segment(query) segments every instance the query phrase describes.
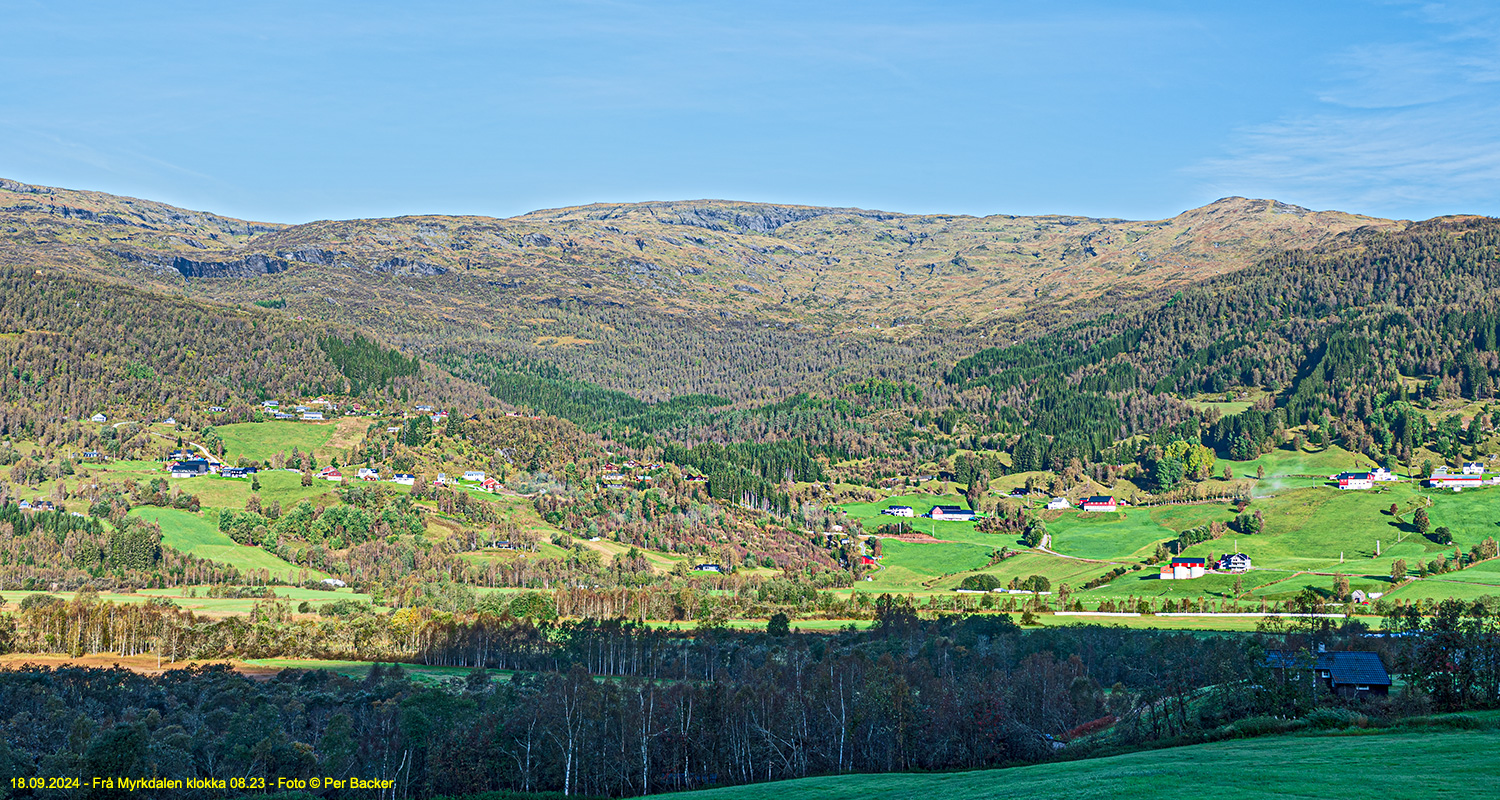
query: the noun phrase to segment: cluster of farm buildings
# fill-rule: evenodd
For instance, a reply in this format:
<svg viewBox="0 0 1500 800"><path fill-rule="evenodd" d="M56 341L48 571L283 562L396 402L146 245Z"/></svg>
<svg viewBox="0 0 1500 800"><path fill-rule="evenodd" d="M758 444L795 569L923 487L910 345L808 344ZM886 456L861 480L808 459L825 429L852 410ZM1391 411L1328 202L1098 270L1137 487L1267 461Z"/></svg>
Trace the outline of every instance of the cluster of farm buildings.
<svg viewBox="0 0 1500 800"><path fill-rule="evenodd" d="M953 521L974 521L980 516L974 511L961 506L947 505L936 505L928 513L920 515L934 520ZM1107 513L1117 511L1120 504L1113 496L1093 496L1082 501L1079 506L1082 511ZM918 516L911 506L894 505L881 510L881 515L911 518ZM1051 500L1045 507L1050 510L1073 508L1067 499L1059 497Z"/></svg>
<svg viewBox="0 0 1500 800"><path fill-rule="evenodd" d="M1252 568L1251 558L1244 553L1226 554L1212 564L1206 558L1177 556L1162 564L1159 575L1160 580L1181 580L1201 578L1211 570L1223 573L1237 574L1246 572Z"/></svg>
<svg viewBox="0 0 1500 800"><path fill-rule="evenodd" d="M1500 485L1500 474L1487 476L1484 464L1476 462L1466 462L1455 472L1446 467L1438 467L1424 480L1429 487L1459 491L1464 488L1473 488L1488 485ZM1366 472L1343 472L1329 477L1342 490L1371 490L1379 483L1401 481L1400 477L1386 469L1378 467Z"/></svg>
<svg viewBox="0 0 1500 800"><path fill-rule="evenodd" d="M267 400L260 403L263 416L276 420L292 421L326 422L342 407L322 397L301 403L284 406L280 400ZM449 416L447 412L428 405L415 405L415 414L428 416L435 425L445 422ZM379 416L384 412L355 403L343 408L343 416ZM202 410L209 414L222 414L228 412L228 408L221 406L209 406ZM100 411L90 418L93 423L106 423L110 417ZM176 419L170 417L157 421L162 424L175 425ZM403 412L403 417L410 417L412 412ZM507 416L522 416L510 412Z"/></svg>
<svg viewBox="0 0 1500 800"><path fill-rule="evenodd" d="M169 457L166 467L172 478L190 478L211 475L227 478L249 479L259 472L259 468L253 466L237 467L194 455L188 451L174 451ZM316 476L320 479L337 482L345 478L344 472L332 466L323 468ZM366 481L382 481L379 471L370 468L359 468L355 479ZM396 473L385 481L409 486L415 484L416 476L405 473ZM285 471L299 472L293 468Z"/></svg>
<svg viewBox="0 0 1500 800"><path fill-rule="evenodd" d="M249 478L260 470L256 467L233 467L201 457L195 457L187 451L175 451L169 458L167 466L172 478L187 478L212 475L228 478ZM360 466L352 477L360 481L384 481L409 486L414 485L417 479L415 475L408 473L396 473L385 479L377 469ZM482 491L499 492L504 485L498 480L478 470L468 470L462 476L461 481L476 484ZM333 482L341 482L347 477L344 471L329 465L318 472L317 478ZM456 481L439 472L432 485L456 485ZM299 470L289 469L293 473Z"/></svg>

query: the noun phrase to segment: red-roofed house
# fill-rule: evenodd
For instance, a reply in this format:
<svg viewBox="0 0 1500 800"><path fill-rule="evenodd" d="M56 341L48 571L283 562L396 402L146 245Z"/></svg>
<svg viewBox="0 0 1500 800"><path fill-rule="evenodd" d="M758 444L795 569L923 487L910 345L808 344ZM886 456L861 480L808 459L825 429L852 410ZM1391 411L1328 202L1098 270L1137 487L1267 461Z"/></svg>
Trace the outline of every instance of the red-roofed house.
<svg viewBox="0 0 1500 800"><path fill-rule="evenodd" d="M1198 578L1205 576L1206 562L1205 558L1183 557L1174 557L1171 562L1162 565L1159 578L1165 580L1178 580Z"/></svg>
<svg viewBox="0 0 1500 800"><path fill-rule="evenodd" d="M1083 511L1092 512L1116 512L1118 507L1114 496L1094 496L1086 499L1080 504Z"/></svg>
<svg viewBox="0 0 1500 800"><path fill-rule="evenodd" d="M1482 475L1469 475L1448 473L1450 474L1433 474L1428 479L1428 486L1435 488L1449 488L1454 489L1476 487L1484 485L1484 479Z"/></svg>
<svg viewBox="0 0 1500 800"><path fill-rule="evenodd" d="M1338 487L1342 490L1368 490L1373 488L1374 482L1374 476L1367 472L1344 472L1334 476L1338 483Z"/></svg>

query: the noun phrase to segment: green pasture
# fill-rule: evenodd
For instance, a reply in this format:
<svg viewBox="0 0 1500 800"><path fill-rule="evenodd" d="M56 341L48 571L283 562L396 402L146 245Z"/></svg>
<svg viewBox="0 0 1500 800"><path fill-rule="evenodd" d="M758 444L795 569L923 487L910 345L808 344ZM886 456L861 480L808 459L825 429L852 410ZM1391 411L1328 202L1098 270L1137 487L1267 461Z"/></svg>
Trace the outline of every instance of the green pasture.
<svg viewBox="0 0 1500 800"><path fill-rule="evenodd" d="M1152 554L1158 542L1175 537L1176 533L1164 527L1154 519L1149 509L1129 509L1111 513L1067 511L1046 523L1051 539L1051 549L1063 554L1083 558L1120 561L1133 558L1138 560Z"/></svg>
<svg viewBox="0 0 1500 800"><path fill-rule="evenodd" d="M1392 589L1388 577L1395 559L1405 559L1410 573L1421 563L1452 552L1453 546L1440 546L1416 532L1411 522L1414 510L1426 504L1433 528L1444 524L1452 529L1457 547L1466 552L1487 537L1500 538L1500 488L1471 489L1460 493L1435 492L1405 483L1389 483L1377 491L1343 491L1324 485L1305 485L1253 500L1249 509L1264 514L1265 530L1254 535L1226 531L1224 537L1191 546L1184 555L1213 558L1236 549L1251 556L1257 568L1241 579L1245 599L1285 600L1308 588L1326 596L1331 593L1335 573L1349 576L1352 588L1381 593ZM1069 559L1032 552L987 568L988 554L1001 546L1021 547L1010 537L979 533L968 523L937 522L937 543L914 543L883 539L881 566L858 590L875 592L955 588L964 575L978 571L993 572L1003 581L1036 573L1075 587L1119 564L1136 564L1151 555L1158 543L1174 540L1183 530L1234 519L1235 510L1227 503L1128 508L1108 515L1077 511L1042 512L1051 536L1051 548ZM1152 566L1082 594L1086 598L1136 596L1229 598L1233 593L1234 576L1212 576L1190 581L1159 581ZM1407 587L1399 597L1441 596L1445 588L1455 596L1472 597L1485 592L1473 585L1500 585L1500 561L1419 588ZM878 515L888 505L911 505L921 513L936 503L961 502L957 497L904 496L877 503L846 504L849 514L877 523L897 519ZM1329 456L1324 452L1295 454L1282 450L1280 462ZM934 523L918 518L919 532ZM1398 516L1389 514L1391 504L1398 506Z"/></svg>
<svg viewBox="0 0 1500 800"><path fill-rule="evenodd" d="M209 586L143 589L130 593L101 592L97 596L97 600L122 604L140 604L152 598L169 600L178 607L199 614L218 616L250 613L256 603L261 602L259 598L213 598L208 596ZM276 596L276 601L296 604L307 600L315 606L335 600L354 599L369 602L369 596L346 589L323 591L287 586L273 586L272 590ZM3 593L5 610L14 610L27 595L50 594L70 602L77 593L68 591L52 592L9 590Z"/></svg>
<svg viewBox="0 0 1500 800"><path fill-rule="evenodd" d="M1383 492L1342 491L1321 487L1291 490L1268 499L1254 501L1250 510L1261 509L1267 523L1262 535L1227 534L1222 539L1198 544L1188 550L1187 555L1219 554L1233 549L1237 541L1239 550L1251 556L1257 566L1351 573L1388 574L1395 559L1406 559L1410 571L1418 560L1429 561L1440 553L1452 553L1452 546L1442 547L1415 532L1410 512L1394 518L1388 513L1391 503L1404 510L1430 497L1432 505L1428 510L1433 528L1447 524L1452 530L1456 545L1465 551L1488 536L1500 536L1500 529L1494 521L1500 508L1500 489L1484 488L1456 494L1417 489L1405 484L1392 484ZM1379 541L1380 557L1374 554Z"/></svg>
<svg viewBox="0 0 1500 800"><path fill-rule="evenodd" d="M870 503L842 503L837 506L849 516L861 520L867 533L884 524L906 522L914 527L914 532L929 534L940 540L959 541L974 543L994 541L993 549L1010 542L1000 541L1000 537L978 533L973 522L924 519L921 515L927 513L936 505L955 505L968 508L967 499L957 495L933 495L919 494L895 496ZM908 518L882 515L879 511L894 506L911 506L918 517Z"/></svg>
<svg viewBox="0 0 1500 800"><path fill-rule="evenodd" d="M1423 598L1432 600L1453 599L1471 601L1488 596L1492 597L1500 596L1500 587L1494 584L1462 582L1453 578L1464 573L1449 573L1449 574L1411 581L1396 589L1390 594L1389 598L1409 601Z"/></svg>
<svg viewBox="0 0 1500 800"><path fill-rule="evenodd" d="M188 554L233 566L243 571L266 569L272 576L295 582L303 569L257 547L238 544L217 529L217 512L212 510L196 515L183 510L151 507L138 507L130 513L157 523L162 527L163 544ZM318 579L328 577L326 573L310 568L306 570L310 577Z"/></svg>
<svg viewBox="0 0 1500 800"><path fill-rule="evenodd" d="M1221 473L1224 466L1229 466L1236 477L1254 477L1258 467L1264 467L1266 476L1255 484L1254 494L1259 495L1281 491L1285 489L1321 485L1327 481L1327 476L1346 471L1370 469L1376 465L1367 456L1350 452L1336 445L1316 450L1295 450L1290 443L1248 461L1233 461L1221 457L1215 465L1215 474ZM1298 475L1312 475L1314 478L1297 478Z"/></svg>
<svg viewBox="0 0 1500 800"><path fill-rule="evenodd" d="M1264 570L1255 570L1245 575L1245 588L1249 598L1277 601L1289 599L1305 591L1310 590L1325 597L1331 597L1336 576L1332 575ZM1348 580L1351 590L1361 590L1367 592L1389 593L1394 587L1388 576L1351 571L1343 574ZM1250 588L1253 581L1255 588Z"/></svg>
<svg viewBox="0 0 1500 800"><path fill-rule="evenodd" d="M1291 797L1378 797L1382 800L1421 800L1468 797L1491 793L1499 763L1500 732L1484 731L1403 733L1395 732L1282 736L1220 742L1091 759L991 770L929 774L845 775L794 780L675 794L683 800L820 800L856 797L866 800L903 800L914 797L972 800L1063 798L1070 800L1110 800L1127 797L1149 797L1161 800L1266 800Z"/></svg>
<svg viewBox="0 0 1500 800"><path fill-rule="evenodd" d="M1432 527L1448 526L1452 531L1456 543L1466 551L1486 538L1500 539L1500 487L1482 487L1458 492L1423 489L1423 493L1432 499L1433 505L1429 511Z"/></svg>
<svg viewBox="0 0 1500 800"><path fill-rule="evenodd" d="M232 463L240 457L266 462L277 452L289 452L294 447L303 452L313 452L324 446L333 436L337 429L337 422L318 423L286 420L275 420L263 422L237 423L214 428L225 443L226 460Z"/></svg>
<svg viewBox="0 0 1500 800"><path fill-rule="evenodd" d="M198 496L203 507L242 508L251 493L252 479L224 478L210 475L192 478L168 479L170 486ZM329 495L329 503L336 502L332 495L335 484L317 479L311 487L301 487L301 474L282 470L263 470L256 475L261 487L260 494L262 501L267 504L278 500L285 507L303 499ZM163 463L154 461L115 461L100 465L80 465L80 472L102 472L107 479L116 480L123 476L139 482L168 476ZM37 489L37 497L44 497L50 489L51 483Z"/></svg>
<svg viewBox="0 0 1500 800"><path fill-rule="evenodd" d="M323 498L322 505L332 505L338 502L334 490L337 484L322 480L315 480L312 486L302 487L300 474L283 470L265 470L256 474L261 487L259 494L264 505L279 501L284 509L304 499ZM252 481L248 478L221 478L214 475L195 478L173 480L172 485L199 496L202 506L220 508L243 508L251 493Z"/></svg>
<svg viewBox="0 0 1500 800"><path fill-rule="evenodd" d="M979 570L988 564L992 548L974 544L958 543L915 543L886 538L881 540L881 568L869 573L873 580L860 587L868 591L902 591L908 587L921 587L924 582L951 573Z"/></svg>
<svg viewBox="0 0 1500 800"><path fill-rule="evenodd" d="M1210 574L1198 579L1186 580L1160 580L1158 567L1148 566L1138 571L1129 572L1098 588L1078 593L1083 599L1118 599L1126 597L1169 598L1175 600L1185 598L1194 599L1201 597L1212 599L1227 599L1233 596L1234 577ZM1248 591L1254 578L1246 574L1243 588Z"/></svg>
<svg viewBox="0 0 1500 800"><path fill-rule="evenodd" d="M962 572L937 582L933 588L955 590L964 577L977 573L994 574L1005 586L1013 577L1022 579L1034 575L1040 575L1047 578L1055 589L1064 583L1075 588L1111 569L1112 565L1062 558L1034 551L1025 551L1004 560L993 566ZM919 547L931 547L934 545L915 545ZM875 586L878 581L867 585Z"/></svg>
<svg viewBox="0 0 1500 800"><path fill-rule="evenodd" d="M1489 584L1500 586L1500 559L1493 559L1488 561L1481 562L1461 571L1440 576L1433 576L1437 580L1446 579L1470 583Z"/></svg>

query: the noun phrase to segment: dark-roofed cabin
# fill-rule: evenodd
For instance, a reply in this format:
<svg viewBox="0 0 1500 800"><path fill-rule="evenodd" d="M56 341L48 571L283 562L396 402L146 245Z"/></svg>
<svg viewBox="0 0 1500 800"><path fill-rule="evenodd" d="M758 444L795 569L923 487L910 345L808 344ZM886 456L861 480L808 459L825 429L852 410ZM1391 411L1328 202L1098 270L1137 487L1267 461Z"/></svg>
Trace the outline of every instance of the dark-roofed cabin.
<svg viewBox="0 0 1500 800"><path fill-rule="evenodd" d="M210 463L203 459L192 459L178 462L170 467L170 473L172 478L195 477L205 475L212 471Z"/></svg>
<svg viewBox="0 0 1500 800"><path fill-rule="evenodd" d="M1390 676L1378 654L1370 651L1349 651L1309 653L1303 652L1271 651L1267 653L1267 665L1276 669L1310 669L1322 685L1333 693L1343 697L1362 699L1371 695L1387 695L1391 685Z"/></svg>
<svg viewBox="0 0 1500 800"><path fill-rule="evenodd" d="M1243 573L1249 570L1252 566L1251 559L1248 555L1237 553L1233 554L1227 554L1222 557L1219 563L1219 570L1234 573Z"/></svg>

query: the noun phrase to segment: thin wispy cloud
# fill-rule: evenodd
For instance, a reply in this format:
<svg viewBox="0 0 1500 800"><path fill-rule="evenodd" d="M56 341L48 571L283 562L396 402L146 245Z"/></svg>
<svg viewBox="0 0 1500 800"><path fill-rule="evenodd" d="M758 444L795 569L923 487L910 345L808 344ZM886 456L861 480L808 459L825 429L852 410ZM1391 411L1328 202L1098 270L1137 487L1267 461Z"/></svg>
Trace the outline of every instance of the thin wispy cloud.
<svg viewBox="0 0 1500 800"><path fill-rule="evenodd" d="M1269 195L1301 204L1383 215L1417 217L1495 207L1500 203L1500 15L1447 7L1412 8L1411 39L1355 45L1329 57L1329 72L1308 87L1317 104L1310 110L1238 129L1220 155L1202 160L1187 171L1220 193Z"/></svg>

